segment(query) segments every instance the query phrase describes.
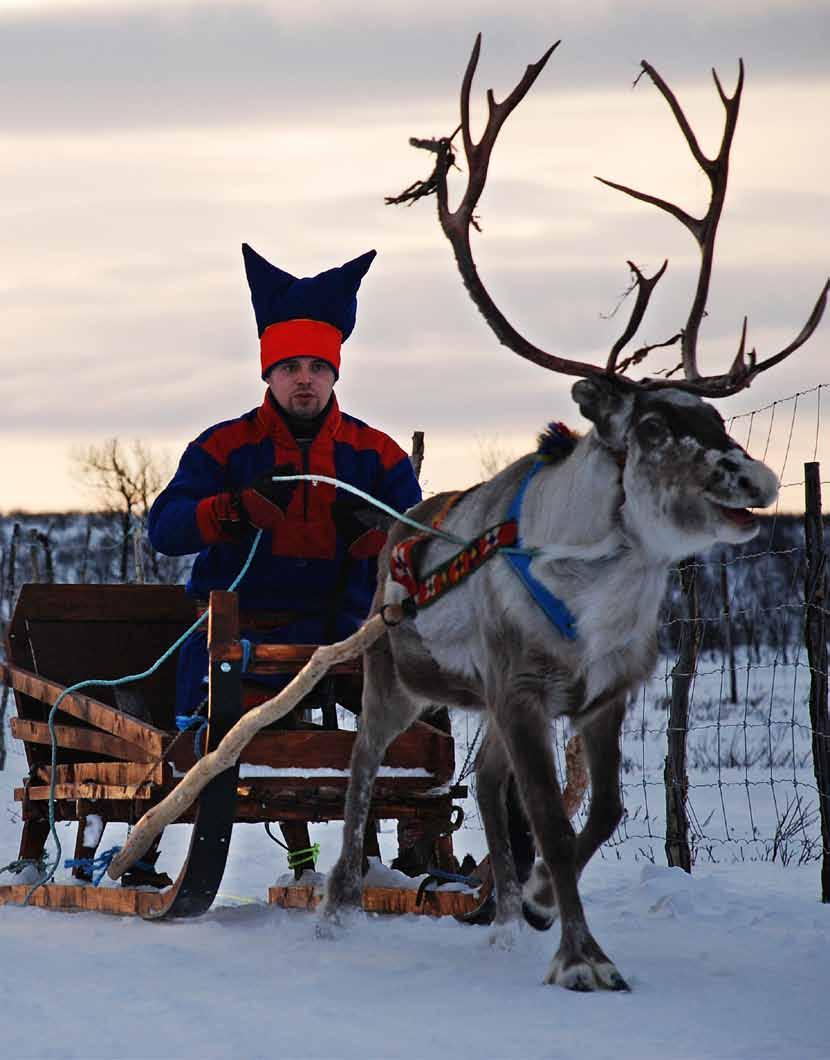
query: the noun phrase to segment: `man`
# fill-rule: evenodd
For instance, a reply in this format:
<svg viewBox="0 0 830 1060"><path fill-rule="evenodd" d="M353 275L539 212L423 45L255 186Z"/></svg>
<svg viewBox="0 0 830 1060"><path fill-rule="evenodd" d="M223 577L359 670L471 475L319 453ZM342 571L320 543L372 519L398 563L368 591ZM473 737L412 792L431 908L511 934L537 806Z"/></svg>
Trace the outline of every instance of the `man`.
<svg viewBox="0 0 830 1060"><path fill-rule="evenodd" d="M154 549L171 556L197 552L187 590L204 602L212 589L227 588L238 574L259 528L264 532L250 568L238 588L241 612L267 612L247 635L258 642L330 643L351 634L368 615L376 579L376 558L385 539L371 508L348 492L327 484L273 482L272 475L319 474L349 482L401 512L420 500L420 489L408 456L390 437L340 410L333 389L339 375L341 345L354 329L358 288L375 255L374 251L313 277L299 279L269 263L245 243L243 256L260 338L261 373L268 386L261 407L207 429L187 447L173 480L157 499L149 515L148 530ZM192 637L180 652L177 710L192 713L204 696L207 661L205 637Z"/></svg>
<svg viewBox="0 0 830 1060"><path fill-rule="evenodd" d="M243 635L257 643L331 643L354 633L369 612L377 575L376 558L385 540L379 512L347 491L325 483L273 481L273 475L316 474L339 479L402 511L419 502L422 494L407 454L386 434L341 411L333 391L340 372L341 346L354 329L358 288L375 255L374 251L313 277L298 278L276 267L243 243L243 256L260 338L261 374L268 387L260 407L209 428L187 447L172 481L156 500L149 515L148 532L153 547L167 555L197 554L186 589L204 603L212 589L227 589L242 568L258 529L264 531L249 569L238 588ZM208 663L205 634L193 634L180 651L177 681L177 713L193 713L205 697ZM293 850L308 846L306 826L282 827ZM288 678L256 678L271 689L285 684Z"/></svg>

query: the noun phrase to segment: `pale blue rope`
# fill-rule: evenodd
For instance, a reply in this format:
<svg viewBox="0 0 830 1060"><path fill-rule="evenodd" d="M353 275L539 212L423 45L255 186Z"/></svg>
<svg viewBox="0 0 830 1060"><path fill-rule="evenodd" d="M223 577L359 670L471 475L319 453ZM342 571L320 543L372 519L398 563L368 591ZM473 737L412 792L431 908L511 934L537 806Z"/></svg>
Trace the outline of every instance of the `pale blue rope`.
<svg viewBox="0 0 830 1060"><path fill-rule="evenodd" d="M457 545L464 547L472 544L477 538L467 540L444 530L424 524L400 512L364 491L341 480L323 475L299 474L301 475L272 475L272 481L299 481L322 482L336 486L362 498L374 506L406 524ZM539 548L520 548L507 546L500 549L501 552L515 554L534 556L539 552Z"/></svg>
<svg viewBox="0 0 830 1060"><path fill-rule="evenodd" d="M57 756L57 742L54 726L55 716L61 703L66 696L79 690L91 686L104 687L114 687L144 679L155 673L160 667L207 618L209 611L205 611L165 652L150 668L140 673L110 680L86 680L70 686L63 690L50 711L48 725L51 738L51 771L49 805L50 834L55 843L57 851L54 862L45 868L42 876L28 891L22 904L27 905L35 891L52 878L60 862L62 850L55 826L55 799ZM259 529L242 569L226 591L234 591L248 570L260 541L263 531Z"/></svg>

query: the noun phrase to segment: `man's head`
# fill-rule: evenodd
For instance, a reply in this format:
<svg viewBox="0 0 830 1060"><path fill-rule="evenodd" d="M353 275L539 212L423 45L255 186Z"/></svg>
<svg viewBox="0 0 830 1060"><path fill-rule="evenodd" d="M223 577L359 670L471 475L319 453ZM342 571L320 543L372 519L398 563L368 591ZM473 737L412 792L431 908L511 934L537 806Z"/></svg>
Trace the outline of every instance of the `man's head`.
<svg viewBox="0 0 830 1060"><path fill-rule="evenodd" d="M370 251L337 268L330 269L313 277L298 278L273 265L244 243L243 256L260 338L262 378L268 380L274 365L307 357L322 360L330 366L335 381L339 373L341 345L350 335L355 323L358 288L375 255L375 251Z"/></svg>
<svg viewBox="0 0 830 1060"><path fill-rule="evenodd" d="M266 377L270 391L280 407L292 416L302 419L312 419L323 411L330 399L335 381L335 373L330 364L318 357L298 356L279 361L271 368Z"/></svg>

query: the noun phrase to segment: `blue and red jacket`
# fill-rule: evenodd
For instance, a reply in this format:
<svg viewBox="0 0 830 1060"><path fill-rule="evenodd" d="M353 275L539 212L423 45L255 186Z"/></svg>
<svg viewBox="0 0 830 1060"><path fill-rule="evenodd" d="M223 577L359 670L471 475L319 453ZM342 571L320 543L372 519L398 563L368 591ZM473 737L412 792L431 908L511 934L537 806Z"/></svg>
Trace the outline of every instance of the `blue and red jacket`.
<svg viewBox="0 0 830 1060"><path fill-rule="evenodd" d="M292 465L299 474L317 474L340 479L368 493L401 512L418 502L422 494L407 454L390 437L340 410L335 397L313 441L304 449L297 442L268 391L261 406L239 417L213 426L188 445L172 481L154 502L148 518L148 535L155 550L168 555L197 554L186 590L205 601L212 589L226 589L238 575L253 543L255 527L232 536L222 518L227 493L245 488L276 465ZM356 630L369 612L376 581L376 558L358 559L348 553L350 542L341 539L331 512L338 490L326 483L301 482L297 486L275 531L265 531L250 567L238 589L241 609L292 612L297 620L280 630L278 639L286 643L323 643L341 639ZM202 667L201 651L199 662L192 658L189 669ZM354 500L346 490L338 496ZM185 694L184 700L192 700L196 692ZM179 710L195 706L180 702Z"/></svg>

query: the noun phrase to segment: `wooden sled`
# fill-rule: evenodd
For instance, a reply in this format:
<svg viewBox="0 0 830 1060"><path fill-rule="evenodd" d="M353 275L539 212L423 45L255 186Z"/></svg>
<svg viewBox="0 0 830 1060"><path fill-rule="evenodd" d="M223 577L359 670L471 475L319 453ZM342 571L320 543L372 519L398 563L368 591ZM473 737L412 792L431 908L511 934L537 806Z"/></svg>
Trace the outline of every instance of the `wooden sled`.
<svg viewBox="0 0 830 1060"><path fill-rule="evenodd" d="M48 807L51 773L48 713L63 690L83 680L117 678L147 670L197 617L194 602L180 586L105 586L28 584L23 587L7 635L7 665L0 664L0 680L13 688L17 706L11 733L24 744L29 773L15 793L23 821L19 858L36 860L43 854L49 830ZM193 824L188 856L174 884L164 890L45 884L31 897L31 904L53 908L91 909L152 919L196 916L208 910L220 886L233 824L279 822L287 826L343 819L349 764L355 733L309 721L309 703L290 715L292 728L260 731L248 744L237 765L216 777L177 822ZM176 660L172 657L149 678L120 690L101 686L68 695L56 715L57 753L55 819L79 821L74 857L93 857L99 843L84 845L89 819L133 823L170 792L196 759L193 733L177 733L174 718ZM390 746L372 798L372 817L413 823L434 840L434 864L452 870L453 799L465 797L467 788L452 786L455 744L450 734L424 722L418 722ZM201 748L212 750L254 700L243 692L242 652L236 594L211 593L208 635L210 666L206 732ZM254 647L245 674L296 673L310 657L315 646L270 645ZM363 666L360 659L337 666L334 676L358 702ZM367 894L365 900L377 911L404 911L400 897ZM0 885L0 903L23 901L31 885ZM453 893L453 900L444 904L456 915L465 901L474 908L475 896ZM367 833L366 854L378 854L374 824ZM430 899L420 911L435 914L438 900Z"/></svg>

